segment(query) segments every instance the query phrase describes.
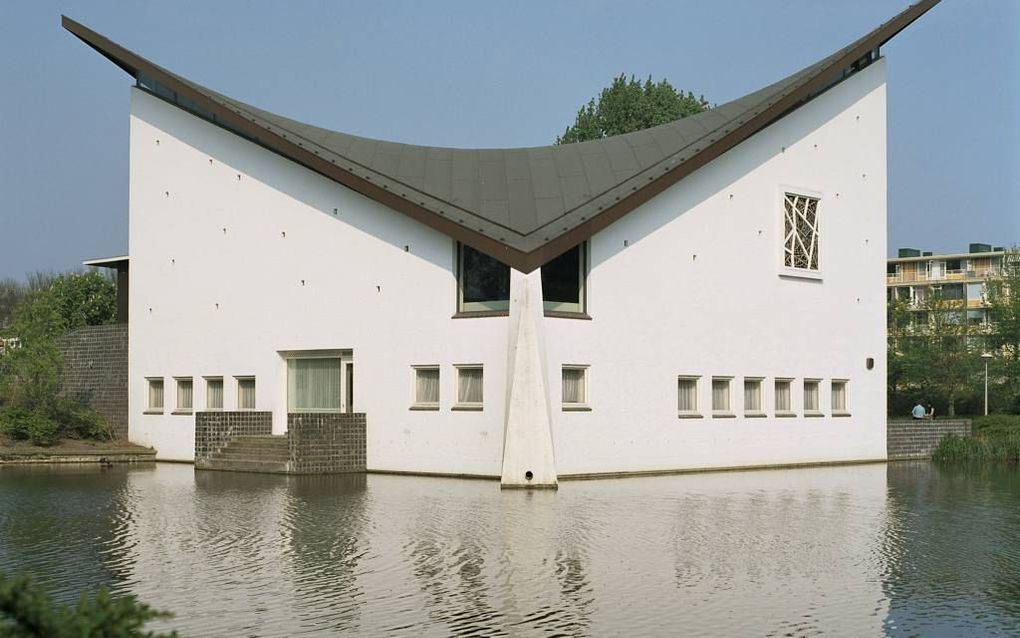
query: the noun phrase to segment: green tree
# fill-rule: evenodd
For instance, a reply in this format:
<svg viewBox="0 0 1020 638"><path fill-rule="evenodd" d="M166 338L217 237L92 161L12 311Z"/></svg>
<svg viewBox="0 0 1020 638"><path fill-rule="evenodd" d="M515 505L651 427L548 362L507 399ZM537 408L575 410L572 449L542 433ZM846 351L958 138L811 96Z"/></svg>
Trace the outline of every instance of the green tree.
<svg viewBox="0 0 1020 638"><path fill-rule="evenodd" d="M57 604L26 577L7 577L0 573L0 638L27 638L31 637L50 638L170 638L176 636L176 632L165 634L144 631L144 625L151 620L169 618L171 614L155 610L131 596L113 598L103 588L92 598L83 595L77 606L62 606Z"/></svg>
<svg viewBox="0 0 1020 638"><path fill-rule="evenodd" d="M904 392L912 394L911 401L922 400L946 404L948 416L955 416L957 404L963 398L973 396L976 392L981 346L976 344L974 332L967 323L965 302L958 299L947 298L936 289L929 287L923 299L910 305L906 302L890 302L890 346L889 353L890 397L897 397L897 403L890 403L890 408L900 412L899 395Z"/></svg>
<svg viewBox="0 0 1020 638"><path fill-rule="evenodd" d="M97 273L64 275L54 278L27 296L15 310L13 322L2 332L19 339L21 346L10 351L0 358L0 431L15 439L28 439L39 445L52 444L61 434L93 438L110 438L109 428L100 415L69 397L61 396L59 379L63 361L57 342L58 337L80 326L112 323L116 317L116 292L113 282Z"/></svg>
<svg viewBox="0 0 1020 638"><path fill-rule="evenodd" d="M678 91L665 79L655 83L650 77L642 83L632 75L629 79L623 74L613 79L610 86L602 90L598 98L593 98L578 111L574 124L567 127L564 133L555 140L557 145L598 139L645 129L667 123L702 112L709 108L709 103L702 97L695 97L693 93Z"/></svg>
<svg viewBox="0 0 1020 638"><path fill-rule="evenodd" d="M992 320L992 329L988 336L989 350L994 354L997 364L994 368L1003 384L1007 402L1006 409L1015 412L1020 412L1020 248L1015 247L1005 252L999 274L988 280L986 296Z"/></svg>

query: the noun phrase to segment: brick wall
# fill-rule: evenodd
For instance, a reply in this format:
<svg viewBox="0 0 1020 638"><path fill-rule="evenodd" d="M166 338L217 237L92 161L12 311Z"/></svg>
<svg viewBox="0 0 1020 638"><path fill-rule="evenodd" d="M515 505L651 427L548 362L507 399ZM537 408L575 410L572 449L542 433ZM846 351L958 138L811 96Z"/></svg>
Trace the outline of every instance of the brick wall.
<svg viewBox="0 0 1020 638"><path fill-rule="evenodd" d="M64 358L64 365L61 376L62 393L82 401L94 408L106 418L117 438L126 439L128 435L128 324L82 327L58 339L58 346Z"/></svg>
<svg viewBox="0 0 1020 638"><path fill-rule="evenodd" d="M236 437L243 436L263 436L272 434L272 413L268 411L201 411L195 413L195 467L200 467Z"/></svg>
<svg viewBox="0 0 1020 638"><path fill-rule="evenodd" d="M364 472L366 468L366 417L364 413L347 414L341 413L289 413L288 418L288 433L290 457L289 472L307 474L353 472Z"/></svg>
<svg viewBox="0 0 1020 638"><path fill-rule="evenodd" d="M946 435L951 434L962 437L969 437L972 433L972 425L970 419L936 419L934 420L896 420L887 422L887 455L889 460L895 460L929 458L934 450Z"/></svg>

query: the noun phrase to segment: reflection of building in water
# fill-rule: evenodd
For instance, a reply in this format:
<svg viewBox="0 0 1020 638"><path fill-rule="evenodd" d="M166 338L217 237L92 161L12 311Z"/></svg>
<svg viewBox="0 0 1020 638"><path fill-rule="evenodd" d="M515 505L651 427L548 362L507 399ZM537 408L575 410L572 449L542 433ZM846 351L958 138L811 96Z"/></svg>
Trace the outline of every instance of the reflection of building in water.
<svg viewBox="0 0 1020 638"><path fill-rule="evenodd" d="M362 474L330 476L300 476L289 479L283 523L289 541L284 558L284 571L292 588L295 623L303 630L333 633L358 631L361 601L367 596L357 579L361 561L369 549L370 540L365 520L366 476Z"/></svg>

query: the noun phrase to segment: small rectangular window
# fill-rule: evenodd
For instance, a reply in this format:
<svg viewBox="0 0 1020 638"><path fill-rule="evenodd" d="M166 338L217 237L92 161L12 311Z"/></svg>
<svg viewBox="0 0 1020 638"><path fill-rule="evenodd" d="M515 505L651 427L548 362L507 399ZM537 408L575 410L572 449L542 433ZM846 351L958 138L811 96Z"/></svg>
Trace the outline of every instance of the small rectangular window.
<svg viewBox="0 0 1020 638"><path fill-rule="evenodd" d="M147 378L147 403L146 412L158 413L162 413L164 409L164 382L163 378Z"/></svg>
<svg viewBox="0 0 1020 638"><path fill-rule="evenodd" d="M223 410L223 377L208 377L206 380L206 409L212 411Z"/></svg>
<svg viewBox="0 0 1020 638"><path fill-rule="evenodd" d="M193 379L189 377L187 378L176 378L176 407L175 412L179 413L190 414L193 409Z"/></svg>
<svg viewBox="0 0 1020 638"><path fill-rule="evenodd" d="M454 408L463 409L481 409L483 404L483 368L479 366L456 366L457 374L457 404Z"/></svg>
<svg viewBox="0 0 1020 638"><path fill-rule="evenodd" d="M698 399L697 394L699 377L691 376L680 376L678 379L678 414L683 417L700 416L698 412Z"/></svg>
<svg viewBox="0 0 1020 638"><path fill-rule="evenodd" d="M440 368L436 366L413 366L414 380L414 395L412 409L438 409L440 400Z"/></svg>
<svg viewBox="0 0 1020 638"><path fill-rule="evenodd" d="M791 393L792 379L776 379L774 384L775 392L775 412L777 416L790 416L793 414Z"/></svg>
<svg viewBox="0 0 1020 638"><path fill-rule="evenodd" d="M541 276L544 310L556 312L581 313L585 312L584 304L585 300L584 288L586 272L585 243L581 243L541 266Z"/></svg>
<svg viewBox="0 0 1020 638"><path fill-rule="evenodd" d="M805 379L803 384L804 394L804 410L806 415L820 415L819 390L819 380L815 379Z"/></svg>
<svg viewBox="0 0 1020 638"><path fill-rule="evenodd" d="M247 376L249 377L236 377L237 385L237 402L238 410L254 410L256 405L256 381L255 377Z"/></svg>
<svg viewBox="0 0 1020 638"><path fill-rule="evenodd" d="M762 378L744 378L744 409L745 415L752 416L758 416L763 415L762 400Z"/></svg>
<svg viewBox="0 0 1020 638"><path fill-rule="evenodd" d="M831 386L831 407L833 415L849 415L848 388L848 380L833 379Z"/></svg>
<svg viewBox="0 0 1020 638"><path fill-rule="evenodd" d="M563 366L561 375L562 389L562 406L564 410L577 410L587 408L587 366Z"/></svg>
<svg viewBox="0 0 1020 638"><path fill-rule="evenodd" d="M713 377L712 382L712 408L714 416L732 416L730 405L730 390L731 378L727 377Z"/></svg>

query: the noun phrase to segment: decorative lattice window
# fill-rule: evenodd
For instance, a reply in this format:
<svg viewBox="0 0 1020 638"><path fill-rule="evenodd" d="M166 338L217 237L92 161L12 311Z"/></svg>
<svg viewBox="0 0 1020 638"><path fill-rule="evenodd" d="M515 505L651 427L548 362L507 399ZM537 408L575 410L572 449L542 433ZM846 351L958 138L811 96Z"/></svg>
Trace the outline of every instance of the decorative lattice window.
<svg viewBox="0 0 1020 638"><path fill-rule="evenodd" d="M817 198L786 192L784 199L784 263L785 267L807 270L819 270L819 229L818 206L819 202Z"/></svg>

